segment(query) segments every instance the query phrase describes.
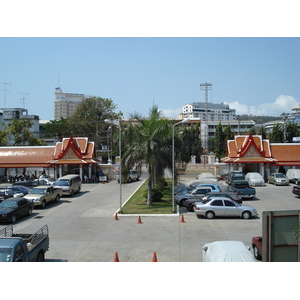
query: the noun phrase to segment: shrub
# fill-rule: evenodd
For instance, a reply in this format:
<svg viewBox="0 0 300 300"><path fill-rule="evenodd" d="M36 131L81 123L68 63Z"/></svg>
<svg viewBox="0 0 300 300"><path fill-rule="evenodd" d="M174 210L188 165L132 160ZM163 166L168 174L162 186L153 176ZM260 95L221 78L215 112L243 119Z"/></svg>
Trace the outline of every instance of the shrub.
<svg viewBox="0 0 300 300"><path fill-rule="evenodd" d="M159 190L155 188L153 188L152 191L152 200L154 201L158 201L162 199L163 197L163 193ZM143 197L147 199L148 197L148 190L145 190L143 193Z"/></svg>

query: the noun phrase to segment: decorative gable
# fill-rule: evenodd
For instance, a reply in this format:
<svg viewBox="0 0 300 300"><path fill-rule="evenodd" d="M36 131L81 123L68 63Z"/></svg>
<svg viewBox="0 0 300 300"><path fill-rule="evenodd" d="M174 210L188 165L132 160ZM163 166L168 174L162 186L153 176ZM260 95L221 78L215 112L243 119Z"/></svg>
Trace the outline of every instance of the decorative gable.
<svg viewBox="0 0 300 300"><path fill-rule="evenodd" d="M238 150L238 157L254 157L252 158L261 157L265 157L265 154L263 148L262 150L261 135L260 138L255 137L257 138L255 139L251 133L245 140L240 150Z"/></svg>

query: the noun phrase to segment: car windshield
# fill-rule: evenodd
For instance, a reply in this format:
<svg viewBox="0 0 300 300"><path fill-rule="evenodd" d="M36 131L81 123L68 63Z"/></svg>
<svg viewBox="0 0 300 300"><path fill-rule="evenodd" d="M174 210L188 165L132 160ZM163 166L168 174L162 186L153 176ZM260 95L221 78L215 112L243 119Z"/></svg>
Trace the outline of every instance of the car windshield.
<svg viewBox="0 0 300 300"><path fill-rule="evenodd" d="M285 178L285 175L283 174L275 174L275 177L278 178Z"/></svg>
<svg viewBox="0 0 300 300"><path fill-rule="evenodd" d="M41 188L36 188L32 189L29 193L30 194L45 194L46 190L47 189Z"/></svg>
<svg viewBox="0 0 300 300"><path fill-rule="evenodd" d="M69 180L67 179L62 179L57 181L56 181L55 185L60 186L69 186Z"/></svg>
<svg viewBox="0 0 300 300"><path fill-rule="evenodd" d="M0 204L0 208L17 208L18 206L17 201L13 200L4 200L6 201L2 201Z"/></svg>

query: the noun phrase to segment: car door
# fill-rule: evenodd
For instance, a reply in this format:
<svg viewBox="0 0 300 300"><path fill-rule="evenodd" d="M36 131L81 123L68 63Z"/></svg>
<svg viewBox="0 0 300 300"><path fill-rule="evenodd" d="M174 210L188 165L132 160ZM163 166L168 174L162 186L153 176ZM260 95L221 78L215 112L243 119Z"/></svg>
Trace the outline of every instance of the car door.
<svg viewBox="0 0 300 300"><path fill-rule="evenodd" d="M274 183L274 174L271 174L269 178L269 183Z"/></svg>
<svg viewBox="0 0 300 300"><path fill-rule="evenodd" d="M29 202L25 199L21 199L23 200L19 200L18 203L18 213L17 211L18 217L20 217L26 215L28 212L27 203Z"/></svg>
<svg viewBox="0 0 300 300"><path fill-rule="evenodd" d="M224 216L225 212L224 209L225 211L224 203L223 205L223 200L221 199L216 199L218 200L213 200L210 205L212 206L210 207L214 212L216 217L217 216Z"/></svg>
<svg viewBox="0 0 300 300"><path fill-rule="evenodd" d="M238 208L235 203L228 199L229 200L224 199L224 203L225 207L224 212L225 216L231 217L232 216L239 216L239 213Z"/></svg>

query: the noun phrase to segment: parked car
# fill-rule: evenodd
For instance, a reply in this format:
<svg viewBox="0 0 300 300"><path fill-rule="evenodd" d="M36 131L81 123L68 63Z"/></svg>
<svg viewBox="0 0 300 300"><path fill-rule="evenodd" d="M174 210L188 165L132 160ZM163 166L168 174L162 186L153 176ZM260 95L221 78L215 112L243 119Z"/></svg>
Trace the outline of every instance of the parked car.
<svg viewBox="0 0 300 300"><path fill-rule="evenodd" d="M269 177L268 178L268 183L273 183L275 185L289 185L289 179L282 173L271 173Z"/></svg>
<svg viewBox="0 0 300 300"><path fill-rule="evenodd" d="M298 196L300 196L300 186L293 186L292 193Z"/></svg>
<svg viewBox="0 0 300 300"><path fill-rule="evenodd" d="M252 245L254 256L257 260L262 260L262 237L260 236L256 237L253 237L252 240Z"/></svg>
<svg viewBox="0 0 300 300"><path fill-rule="evenodd" d="M208 199L219 197L228 198L237 202L238 203L242 203L242 199L239 195L235 193L223 192L214 192L212 191L207 194L200 200L202 202ZM199 200L195 199L190 199L186 200L184 205L188 211L193 211L193 208L196 202L200 201Z"/></svg>
<svg viewBox="0 0 300 300"><path fill-rule="evenodd" d="M21 186L13 186L9 187L6 187L0 188L0 191L4 197L6 199L10 198L15 197L17 198L22 197L27 194L30 190L29 188Z"/></svg>
<svg viewBox="0 0 300 300"><path fill-rule="evenodd" d="M240 217L246 219L252 218L257 215L256 209L250 206L238 203L232 200L225 198L216 197L200 202L196 202L193 209L197 216L203 216L208 219L211 219L215 217Z"/></svg>
<svg viewBox="0 0 300 300"><path fill-rule="evenodd" d="M240 171L234 171L232 172L231 172L227 175L225 180L227 184L231 185L233 181L238 180L245 180L245 175Z"/></svg>
<svg viewBox="0 0 300 300"><path fill-rule="evenodd" d="M15 223L17 219L23 216L27 215L31 215L33 210L34 204L29 202L27 199L23 198L16 198L12 199L9 199L5 200L0 203L0 221L5 222Z"/></svg>
<svg viewBox="0 0 300 300"><path fill-rule="evenodd" d="M197 201L201 201L203 197L204 196L211 192L212 192L212 187L208 186L200 186L202 187L197 187L186 193L179 194L174 197L175 202L181 206L185 206L188 200L191 203Z"/></svg>
<svg viewBox="0 0 300 300"><path fill-rule="evenodd" d="M243 242L239 241L217 241L205 244L202 248L202 256L203 262L255 262L254 258L250 251L251 247L247 247Z"/></svg>
<svg viewBox="0 0 300 300"><path fill-rule="evenodd" d="M48 227L49 226L45 225L33 234L14 234L12 225L10 225L0 230L0 262L40 262L44 261L45 255L49 248L49 234Z"/></svg>
<svg viewBox="0 0 300 300"><path fill-rule="evenodd" d="M296 183L294 184L299 185L300 183L300 169L288 169L286 173L286 175L289 180L289 182Z"/></svg>
<svg viewBox="0 0 300 300"><path fill-rule="evenodd" d="M233 200L238 203L242 203L242 197L238 193L230 192L218 192L212 191L214 192L209 193L205 196L203 197L202 201L212 198L217 197L223 197L228 198L232 200Z"/></svg>
<svg viewBox="0 0 300 300"><path fill-rule="evenodd" d="M37 182L32 180L27 180L29 181L17 181L12 184L12 186L21 186L19 185L31 188L33 188L33 187L38 185L38 183Z"/></svg>
<svg viewBox="0 0 300 300"><path fill-rule="evenodd" d="M176 193L175 194L175 195L182 194L186 194L190 192L196 188L207 187L211 187L212 189L212 191L216 191L221 192L221 190L220 186L216 184L206 183L202 183L194 182L187 187L182 189Z"/></svg>
<svg viewBox="0 0 300 300"><path fill-rule="evenodd" d="M211 173L200 173L202 174L198 175L197 179L200 180L205 180L213 182L217 182L219 180Z"/></svg>
<svg viewBox="0 0 300 300"><path fill-rule="evenodd" d="M233 181L231 185L228 186L228 190L231 192L237 193L243 198L251 198L255 197L256 193L256 189L250 186L248 181L244 180L235 180L237 181Z"/></svg>
<svg viewBox="0 0 300 300"><path fill-rule="evenodd" d="M245 180L247 180L248 181L250 186L265 186L265 182L262 176L257 172L250 172L245 175Z"/></svg>

